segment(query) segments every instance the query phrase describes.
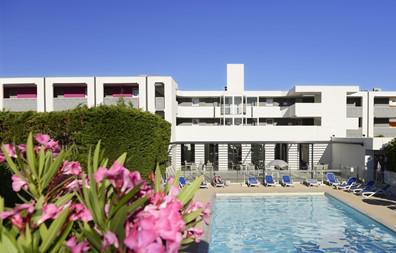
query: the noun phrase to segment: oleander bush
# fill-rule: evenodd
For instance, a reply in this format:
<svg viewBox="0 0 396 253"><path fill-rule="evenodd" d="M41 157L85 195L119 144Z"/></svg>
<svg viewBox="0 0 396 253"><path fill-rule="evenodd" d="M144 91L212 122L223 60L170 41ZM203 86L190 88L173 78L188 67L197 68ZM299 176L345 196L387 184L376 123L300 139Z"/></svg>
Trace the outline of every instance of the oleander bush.
<svg viewBox="0 0 396 253"><path fill-rule="evenodd" d="M386 154L387 162L386 166L387 170L390 170L396 172L396 139L395 137L392 141L387 144L384 148L385 154Z"/></svg>
<svg viewBox="0 0 396 253"><path fill-rule="evenodd" d="M69 148L62 148L57 141L44 134L37 134L34 139L30 133L25 144L2 144L0 162L6 162L11 173L12 189L20 196L21 203L12 208L4 208L4 200L0 197L0 252L70 252L74 253L91 252L105 252L134 253L143 252L152 253L177 252L192 242L199 242L204 231L196 226L202 221L208 222L209 214L209 206L192 200L202 181L202 176L187 186L180 188L177 178L163 182L159 166L150 176L151 181L143 179L138 171L131 171L125 167L127 153L123 154L110 163L105 157L99 141L94 150L89 149L85 168L79 161L71 161L66 158L71 154ZM27 198L21 196L22 191L27 194Z"/></svg>

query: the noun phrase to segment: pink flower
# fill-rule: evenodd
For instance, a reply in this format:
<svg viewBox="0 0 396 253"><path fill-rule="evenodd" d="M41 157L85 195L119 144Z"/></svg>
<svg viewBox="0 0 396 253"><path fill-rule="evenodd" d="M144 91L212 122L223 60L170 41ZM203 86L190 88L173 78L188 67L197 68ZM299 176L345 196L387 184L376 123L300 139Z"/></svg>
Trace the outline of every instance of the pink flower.
<svg viewBox="0 0 396 253"><path fill-rule="evenodd" d="M72 162L66 161L64 161L61 171L66 175L77 175L77 176L81 174L81 166L79 162L75 161L70 161Z"/></svg>
<svg viewBox="0 0 396 253"><path fill-rule="evenodd" d="M0 154L0 163L3 163L5 161L5 157L1 152Z"/></svg>
<svg viewBox="0 0 396 253"><path fill-rule="evenodd" d="M27 182L23 179L14 174L13 176L12 174L12 187L14 192L19 192L22 188L26 191L28 190L28 186Z"/></svg>
<svg viewBox="0 0 396 253"><path fill-rule="evenodd" d="M55 154L59 153L60 151L60 147L58 141L52 140L52 139L48 141L45 145L46 150L50 150Z"/></svg>
<svg viewBox="0 0 396 253"><path fill-rule="evenodd" d="M163 202L158 205L149 204L140 212L136 216L134 223L126 223L126 236L124 242L128 248L136 252L143 252L151 249L155 252L170 252L175 253L179 250L185 225L180 212L182 205L180 201L173 197L167 196L169 199L164 198ZM155 197L155 194L153 198L155 198L157 202L161 196Z"/></svg>
<svg viewBox="0 0 396 253"><path fill-rule="evenodd" d="M85 222L91 221L93 219L91 214L90 212L83 204L79 203L71 206L71 209L72 213L70 217L70 220L74 221L77 220L81 220Z"/></svg>
<svg viewBox="0 0 396 253"><path fill-rule="evenodd" d="M190 213L196 211L200 209L202 209L201 217L203 218L205 223L208 224L209 224L210 216L210 203L205 204L201 202L195 201L197 202L191 202L189 206L187 207L186 212L186 213Z"/></svg>
<svg viewBox="0 0 396 253"><path fill-rule="evenodd" d="M106 249L108 246L112 245L116 248L120 247L119 246L119 243L117 238L115 234L113 233L114 232L108 231L104 236L102 244L103 249Z"/></svg>
<svg viewBox="0 0 396 253"><path fill-rule="evenodd" d="M12 157L16 158L17 157L16 152L15 146L12 144L3 144L3 147L9 156Z"/></svg>
<svg viewBox="0 0 396 253"><path fill-rule="evenodd" d="M85 240L80 242L81 243L77 243L77 240L75 236L73 236L67 241L66 242L66 246L70 249L71 253L82 253L87 251L90 249L88 241Z"/></svg>
<svg viewBox="0 0 396 253"><path fill-rule="evenodd" d="M59 207L59 208L54 204L47 204L43 206L43 212L41 217L38 221L37 224L39 225L44 222L50 219L54 219L59 214L62 209L62 207Z"/></svg>
<svg viewBox="0 0 396 253"><path fill-rule="evenodd" d="M25 221L24 219L20 213L17 213L11 217L11 221L13 225L14 225L20 230L21 230L25 227L26 223L25 225Z"/></svg>
<svg viewBox="0 0 396 253"><path fill-rule="evenodd" d="M107 169L103 167L99 167L95 174L95 180L98 184L99 183L107 176Z"/></svg>
<svg viewBox="0 0 396 253"><path fill-rule="evenodd" d="M35 139L38 143L42 145L46 145L50 140L50 136L45 134L39 133L35 135Z"/></svg>
<svg viewBox="0 0 396 253"><path fill-rule="evenodd" d="M203 230L198 228L192 227L187 230L187 234L189 238L190 237L194 238L196 243L199 243L201 238L203 234Z"/></svg>
<svg viewBox="0 0 396 253"><path fill-rule="evenodd" d="M20 144L18 145L18 149L21 153L25 153L26 151L26 144Z"/></svg>

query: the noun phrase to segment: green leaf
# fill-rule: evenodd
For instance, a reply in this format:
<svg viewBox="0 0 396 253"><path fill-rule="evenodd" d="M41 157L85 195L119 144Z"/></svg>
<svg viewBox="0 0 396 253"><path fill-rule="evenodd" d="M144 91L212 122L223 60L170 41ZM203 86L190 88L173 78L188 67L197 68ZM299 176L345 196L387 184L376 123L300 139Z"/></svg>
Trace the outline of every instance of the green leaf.
<svg viewBox="0 0 396 253"><path fill-rule="evenodd" d="M128 213L130 214L134 212L134 211L140 207L144 206L142 205L149 199L146 197L142 197L136 200L130 205L126 207Z"/></svg>
<svg viewBox="0 0 396 253"><path fill-rule="evenodd" d="M120 241L123 241L125 236L124 225L128 215L129 214L127 208L123 207L125 208L120 209L115 216L111 219L110 224L110 230L116 233Z"/></svg>
<svg viewBox="0 0 396 253"><path fill-rule="evenodd" d="M46 153L45 153L43 148L41 148L39 153L39 157L38 174L38 181L40 181L41 176L43 172L46 160ZM50 154L49 152L48 154Z"/></svg>
<svg viewBox="0 0 396 253"><path fill-rule="evenodd" d="M101 242L101 237L97 235L96 231L95 231L86 223L85 222L83 228L82 226L82 231L85 237L87 238L91 245L92 246L98 251L102 250L101 249L101 245L102 241Z"/></svg>
<svg viewBox="0 0 396 253"><path fill-rule="evenodd" d="M29 167L36 179L38 179L38 175L36 167L36 157L34 149L33 141L33 137L31 132L30 131L27 141L26 152L26 156Z"/></svg>
<svg viewBox="0 0 396 253"><path fill-rule="evenodd" d="M2 235L2 239L0 242L0 252L14 253L18 253L19 251L17 247L16 242L13 242L13 240L10 240L9 236L11 236L7 233Z"/></svg>
<svg viewBox="0 0 396 253"><path fill-rule="evenodd" d="M116 161L122 165L124 165L126 158L127 154L125 151L123 154L116 159Z"/></svg>
<svg viewBox="0 0 396 253"><path fill-rule="evenodd" d="M61 229L65 222L69 214L69 209L65 208L52 223L49 228L48 231L48 236L45 238L43 238L43 242L40 247L39 250L41 252L46 252L55 241L61 231Z"/></svg>
<svg viewBox="0 0 396 253"><path fill-rule="evenodd" d="M56 253L59 252L60 248L63 246L65 241L67 237L70 233L71 230L74 223L72 220L67 226L60 237L56 239L56 243L55 244L50 252L52 253Z"/></svg>
<svg viewBox="0 0 396 253"><path fill-rule="evenodd" d="M186 224L187 224L194 220L201 215L202 211L202 209L198 209L198 210L191 212L191 213L184 216L183 219L185 223Z"/></svg>
<svg viewBox="0 0 396 253"><path fill-rule="evenodd" d="M42 223L41 225L40 223L39 230L39 231L41 238L47 238L48 236L48 230L45 224L46 223Z"/></svg>
<svg viewBox="0 0 396 253"><path fill-rule="evenodd" d="M1 148L3 153L5 156L7 163L9 167L12 171L13 172L18 176L21 177L21 174L17 167L17 166L9 155L7 151L4 147L3 145Z"/></svg>
<svg viewBox="0 0 396 253"><path fill-rule="evenodd" d="M155 173L155 183L154 188L155 186L155 192L159 192L161 189L161 177L162 179L160 168L158 163L157 162Z"/></svg>
<svg viewBox="0 0 396 253"><path fill-rule="evenodd" d="M111 207L109 218L110 219L116 214L118 210L127 204L139 191L142 184L143 183L141 183L137 185L120 199L116 205Z"/></svg>
<svg viewBox="0 0 396 253"><path fill-rule="evenodd" d="M41 183L41 189L45 189L52 180L58 171L64 159L64 151L62 150L54 160L50 164L49 168L45 168L47 169L44 173Z"/></svg>
<svg viewBox="0 0 396 253"><path fill-rule="evenodd" d="M4 200L0 195L0 212L3 212L4 210ZM1 242L3 227L3 221L4 220L0 219L0 240Z"/></svg>
<svg viewBox="0 0 396 253"><path fill-rule="evenodd" d="M185 205L193 198L195 193L199 188L203 180L203 177L201 176L197 178L190 184L182 188L182 189L178 195L177 198L178 199L182 202L183 205Z"/></svg>
<svg viewBox="0 0 396 253"><path fill-rule="evenodd" d="M97 172L96 171L99 165L99 159L100 149L101 141L99 140L97 144L94 152L93 163L93 172Z"/></svg>

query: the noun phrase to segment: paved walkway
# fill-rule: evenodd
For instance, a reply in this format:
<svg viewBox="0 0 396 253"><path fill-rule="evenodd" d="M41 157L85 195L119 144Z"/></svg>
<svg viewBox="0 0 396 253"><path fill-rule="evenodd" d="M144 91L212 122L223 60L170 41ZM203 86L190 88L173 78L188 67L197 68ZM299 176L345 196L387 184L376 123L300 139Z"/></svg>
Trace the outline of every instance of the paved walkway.
<svg viewBox="0 0 396 253"><path fill-rule="evenodd" d="M283 187L279 186L275 187L265 187L261 185L258 187L248 187L244 185L235 184L221 188L215 188L211 186L207 189L200 189L197 193L195 197L196 200L207 202L212 202L216 193L244 193L255 194L253 193L261 194L265 193L268 194L275 193L273 194L282 193L300 193L321 192L325 192L340 200L365 214L388 227L396 232L396 200L373 197L369 199L365 199L361 196L357 196L351 193L338 190L326 185L322 185L318 187L307 187L301 184L297 184L293 187ZM207 252L207 242L209 238L205 237L203 242L204 246L201 246L189 252Z"/></svg>

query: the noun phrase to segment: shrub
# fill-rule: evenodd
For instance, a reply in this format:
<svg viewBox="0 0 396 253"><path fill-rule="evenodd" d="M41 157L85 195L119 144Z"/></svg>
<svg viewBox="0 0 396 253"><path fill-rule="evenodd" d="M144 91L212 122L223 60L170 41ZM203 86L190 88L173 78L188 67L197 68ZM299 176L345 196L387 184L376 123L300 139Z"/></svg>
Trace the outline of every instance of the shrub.
<svg viewBox="0 0 396 253"><path fill-rule="evenodd" d="M67 111L43 113L33 112L0 112L0 142L4 143L13 142L21 143L25 141L30 131L34 133L43 132L47 133L60 142L60 144L71 149L74 155L74 159L80 160L85 166L89 148L95 145L97 140L101 140L105 156L114 161L120 153L126 152L129 158L124 162L128 168L139 170L144 177L147 177L154 168L156 163L162 165L166 162L169 142L170 138L170 124L161 118L150 113L131 108L132 107L122 104L112 106L100 106L92 108L82 107Z"/></svg>
<svg viewBox="0 0 396 253"><path fill-rule="evenodd" d="M171 179L163 184L159 168L155 169L155 174L151 174L152 183L142 179L138 171L130 171L124 167L126 152L118 157L110 167L108 159L102 156L100 141L93 152L89 151L87 162L87 167L83 168L78 161L67 161L68 150L61 149L58 143L47 135L39 134L35 136L36 146L30 133L26 145L7 144L2 146L1 161L6 160L12 175L12 187L15 192L25 192L32 198L28 200L21 198L23 203L4 210L3 198L0 198L0 252L71 252L76 253L89 252L165 252L176 253L183 247L194 241L199 241L203 231L195 226L205 219L207 223L210 208L202 203L193 201L194 194L202 181L201 177L181 189L177 180Z"/></svg>
<svg viewBox="0 0 396 253"><path fill-rule="evenodd" d="M384 147L384 150L386 155L387 161L386 166L387 170L395 171L396 173L396 138L395 138Z"/></svg>

